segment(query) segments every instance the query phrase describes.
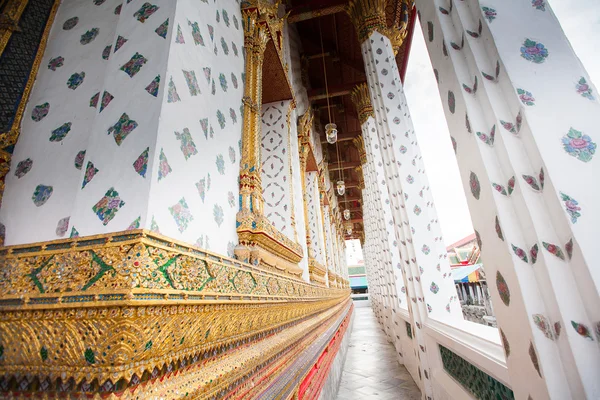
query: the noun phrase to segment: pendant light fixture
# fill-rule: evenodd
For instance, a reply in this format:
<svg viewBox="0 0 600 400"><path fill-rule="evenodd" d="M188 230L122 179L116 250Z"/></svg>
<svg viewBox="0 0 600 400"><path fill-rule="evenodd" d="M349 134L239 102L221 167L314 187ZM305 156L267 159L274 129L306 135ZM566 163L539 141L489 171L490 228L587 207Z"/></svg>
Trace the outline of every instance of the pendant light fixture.
<svg viewBox="0 0 600 400"><path fill-rule="evenodd" d="M347 235L351 235L353 231L353 224L349 222L346 222L345 225L345 227Z"/></svg>
<svg viewBox="0 0 600 400"><path fill-rule="evenodd" d="M326 139L329 144L335 144L337 141L337 134L338 130L337 129L337 125L334 123L328 123L325 127L326 135Z"/></svg>
<svg viewBox="0 0 600 400"><path fill-rule="evenodd" d="M326 95L327 106L329 122L325 127L326 139L329 144L335 144L337 159L339 166L339 178L336 184L336 191L339 196L344 196L344 206L347 207L346 194L346 189L341 162L342 162L339 152L339 145L337 141L338 137L338 132L337 125L332 121L331 109L329 99L328 84L324 49L323 42L321 25L321 21L319 19L319 29L322 57ZM350 210L346 208L343 212L343 217L347 222L350 218ZM352 232L352 225L348 222L345 226L346 232L350 235Z"/></svg>

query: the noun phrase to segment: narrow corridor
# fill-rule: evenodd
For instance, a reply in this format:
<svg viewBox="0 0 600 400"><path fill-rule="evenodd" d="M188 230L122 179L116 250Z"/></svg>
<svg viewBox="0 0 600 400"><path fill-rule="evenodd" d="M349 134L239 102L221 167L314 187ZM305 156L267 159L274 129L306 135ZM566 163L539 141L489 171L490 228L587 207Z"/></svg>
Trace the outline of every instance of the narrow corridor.
<svg viewBox="0 0 600 400"><path fill-rule="evenodd" d="M385 335L377 321L369 302L365 301L355 302L354 325L351 334L349 347L337 396L337 400L379 399L384 400L419 400L421 396L419 389L406 369L398 363L393 345L388 342Z"/></svg>

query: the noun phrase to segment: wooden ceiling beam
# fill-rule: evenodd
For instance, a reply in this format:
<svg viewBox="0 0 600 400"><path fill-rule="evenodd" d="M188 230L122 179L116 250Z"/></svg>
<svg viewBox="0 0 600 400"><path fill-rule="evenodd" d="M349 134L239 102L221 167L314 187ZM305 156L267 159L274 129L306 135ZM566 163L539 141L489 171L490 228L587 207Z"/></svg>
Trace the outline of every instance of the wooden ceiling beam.
<svg viewBox="0 0 600 400"><path fill-rule="evenodd" d="M334 171L342 169L352 169L357 167L361 165L360 161L354 161L342 162L342 163L341 167L338 163L332 163L330 160L329 171Z"/></svg>
<svg viewBox="0 0 600 400"><path fill-rule="evenodd" d="M343 12L347 4L347 0L309 0L303 2L303 4L292 8L289 12L289 15L287 21L290 23L295 23L325 16L341 12Z"/></svg>
<svg viewBox="0 0 600 400"><path fill-rule="evenodd" d="M361 135L363 133L360 131L350 131L352 132L338 133L338 137L337 141L339 142L352 140L357 137ZM323 144L328 143L326 139L324 139L320 142Z"/></svg>
<svg viewBox="0 0 600 400"><path fill-rule="evenodd" d="M365 83L365 81L361 81L357 82L353 82L329 87L328 90L324 88L309 89L308 93L308 97L309 101L313 101L336 97L347 95L349 95L356 86L360 84ZM329 94L327 97L327 91Z"/></svg>
<svg viewBox="0 0 600 400"><path fill-rule="evenodd" d="M345 198L342 196L338 196L338 203L343 203L351 201L355 201L362 200L362 196L346 196L346 198Z"/></svg>

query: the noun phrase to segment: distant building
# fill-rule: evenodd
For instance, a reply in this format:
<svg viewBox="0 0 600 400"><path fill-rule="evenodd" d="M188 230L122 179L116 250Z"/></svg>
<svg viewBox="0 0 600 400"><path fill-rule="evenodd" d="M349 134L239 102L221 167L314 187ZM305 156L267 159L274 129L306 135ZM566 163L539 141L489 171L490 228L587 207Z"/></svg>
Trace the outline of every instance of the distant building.
<svg viewBox="0 0 600 400"><path fill-rule="evenodd" d="M368 293L368 284L366 274L366 270L364 264L364 260L359 260L357 264L355 265L348 266L348 273L352 294L361 294Z"/></svg>

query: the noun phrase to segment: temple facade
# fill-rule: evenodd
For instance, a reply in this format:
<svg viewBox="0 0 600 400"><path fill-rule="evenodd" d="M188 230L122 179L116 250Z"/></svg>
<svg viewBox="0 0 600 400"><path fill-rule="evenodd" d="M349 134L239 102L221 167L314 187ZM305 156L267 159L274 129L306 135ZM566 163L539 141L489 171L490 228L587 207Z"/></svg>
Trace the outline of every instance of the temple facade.
<svg viewBox="0 0 600 400"><path fill-rule="evenodd" d="M592 399L600 397L600 269L600 256L592 249L600 233L597 145L600 116L596 91L546 0L408 0L4 0L0 6L0 398L139 399L332 399L338 386L354 317L345 252L346 240L361 239L371 304L382 328L425 399ZM423 29L457 159L498 328L465 321L403 86L412 33Z"/></svg>

